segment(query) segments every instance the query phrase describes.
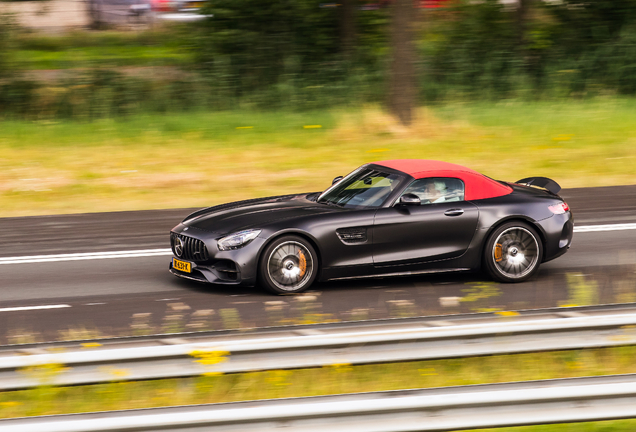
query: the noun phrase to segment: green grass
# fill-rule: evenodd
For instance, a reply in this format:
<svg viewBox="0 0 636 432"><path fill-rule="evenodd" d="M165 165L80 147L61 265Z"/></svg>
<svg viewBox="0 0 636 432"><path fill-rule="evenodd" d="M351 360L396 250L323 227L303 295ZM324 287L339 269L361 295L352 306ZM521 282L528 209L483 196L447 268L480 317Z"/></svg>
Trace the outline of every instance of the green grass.
<svg viewBox="0 0 636 432"><path fill-rule="evenodd" d="M362 392L450 386L626 373L636 372L636 346L614 348L469 358L355 366L343 364L311 369L257 372L226 375L211 375L201 377L137 382L114 382L126 376L126 369L112 369L113 383L72 387L55 387L45 386L35 389L0 393L0 418L12 417L181 405ZM37 370L24 371L30 374L39 373L43 383L56 373L63 373L61 364ZM210 364L220 359L207 356Z"/></svg>
<svg viewBox="0 0 636 432"><path fill-rule="evenodd" d="M38 70L84 68L97 66L110 68L117 67L171 66L185 64L189 59L188 55L168 47L154 46L131 46L127 47L110 47L104 48L94 47L78 48L61 51L20 50L14 53L12 59L20 70Z"/></svg>
<svg viewBox="0 0 636 432"><path fill-rule="evenodd" d="M150 31L138 32L99 32L77 31L59 35L23 34L18 35L13 42L13 48L10 52L9 60L17 70L63 69L101 67L99 68L158 66L183 66L191 64L192 56L182 42L177 29L158 32Z"/></svg>
<svg viewBox="0 0 636 432"><path fill-rule="evenodd" d="M143 115L90 122L4 121L0 123L0 216L182 207L198 207L246 198L325 189L335 176L345 174L365 162L396 158L426 158L444 160L466 165L495 178L512 181L529 176L552 177L564 187L604 186L636 183L636 101L625 99L599 99L588 101L555 103L547 102L525 103L519 102L458 104L420 109L413 127L405 129L376 107L338 109L310 112L195 112L160 115ZM315 125L321 128L303 128Z"/></svg>
<svg viewBox="0 0 636 432"><path fill-rule="evenodd" d="M532 426L508 428L492 429L482 429L483 432L633 432L636 428L636 420L622 420L620 421L588 422L584 423L557 424L549 425Z"/></svg>

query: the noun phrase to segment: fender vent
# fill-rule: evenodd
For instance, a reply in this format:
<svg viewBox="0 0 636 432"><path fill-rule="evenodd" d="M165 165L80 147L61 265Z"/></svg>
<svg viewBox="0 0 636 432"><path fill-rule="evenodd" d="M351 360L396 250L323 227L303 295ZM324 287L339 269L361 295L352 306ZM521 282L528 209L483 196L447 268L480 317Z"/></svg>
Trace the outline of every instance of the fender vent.
<svg viewBox="0 0 636 432"><path fill-rule="evenodd" d="M343 228L335 230L340 240L345 244L356 244L365 243L367 240L367 232L366 228Z"/></svg>

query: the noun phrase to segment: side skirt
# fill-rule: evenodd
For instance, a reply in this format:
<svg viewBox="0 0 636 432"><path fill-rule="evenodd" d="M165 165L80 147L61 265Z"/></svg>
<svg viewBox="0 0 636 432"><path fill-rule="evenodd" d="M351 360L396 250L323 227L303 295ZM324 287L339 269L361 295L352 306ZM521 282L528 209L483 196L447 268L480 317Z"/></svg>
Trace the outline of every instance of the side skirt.
<svg viewBox="0 0 636 432"><path fill-rule="evenodd" d="M449 272L453 272L470 271L470 268L458 268L454 269L443 269L431 270L409 271L389 273L359 276L343 277L334 278L326 279L330 281L337 280L363 279L366 278L377 278L392 277L407 276L425 274L445 273Z"/></svg>

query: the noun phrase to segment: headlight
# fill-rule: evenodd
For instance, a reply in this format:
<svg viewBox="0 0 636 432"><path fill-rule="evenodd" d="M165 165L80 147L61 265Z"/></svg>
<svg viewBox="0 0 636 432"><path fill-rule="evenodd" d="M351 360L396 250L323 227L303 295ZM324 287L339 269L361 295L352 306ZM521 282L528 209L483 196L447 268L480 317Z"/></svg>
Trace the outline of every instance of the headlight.
<svg viewBox="0 0 636 432"><path fill-rule="evenodd" d="M246 245L258 236L261 232L261 230L247 230L243 231L229 235L218 240L218 244L219 250L223 251L237 249L242 247Z"/></svg>

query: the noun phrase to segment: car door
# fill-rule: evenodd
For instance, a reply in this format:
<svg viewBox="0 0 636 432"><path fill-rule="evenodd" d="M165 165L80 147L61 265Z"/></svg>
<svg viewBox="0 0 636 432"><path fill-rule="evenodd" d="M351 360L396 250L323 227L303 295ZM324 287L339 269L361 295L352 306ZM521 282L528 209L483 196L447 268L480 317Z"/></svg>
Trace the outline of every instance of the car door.
<svg viewBox="0 0 636 432"><path fill-rule="evenodd" d="M460 179L431 178L415 180L404 192L417 195L421 201L421 205L402 205L398 203L392 207L378 209L375 215L373 229L373 258L374 266L385 266L415 264L458 257L462 255L468 247L477 229L479 214L477 206L464 200L464 185ZM429 194L432 185L440 185L438 195Z"/></svg>
<svg viewBox="0 0 636 432"><path fill-rule="evenodd" d="M329 214L323 214L311 221L311 228L307 229L319 240L322 254L321 259L323 268L331 268L366 265L372 266L372 242L371 233L376 209L365 209L361 210L343 209Z"/></svg>
<svg viewBox="0 0 636 432"><path fill-rule="evenodd" d="M394 191L398 192L402 181L406 181L406 177L398 172L380 170L364 166L341 179L319 197L316 202L319 207L329 206L330 212L315 219L304 229L310 232L320 246L321 258L321 271L323 279L348 278L373 274L373 254L372 231L376 212Z"/></svg>

